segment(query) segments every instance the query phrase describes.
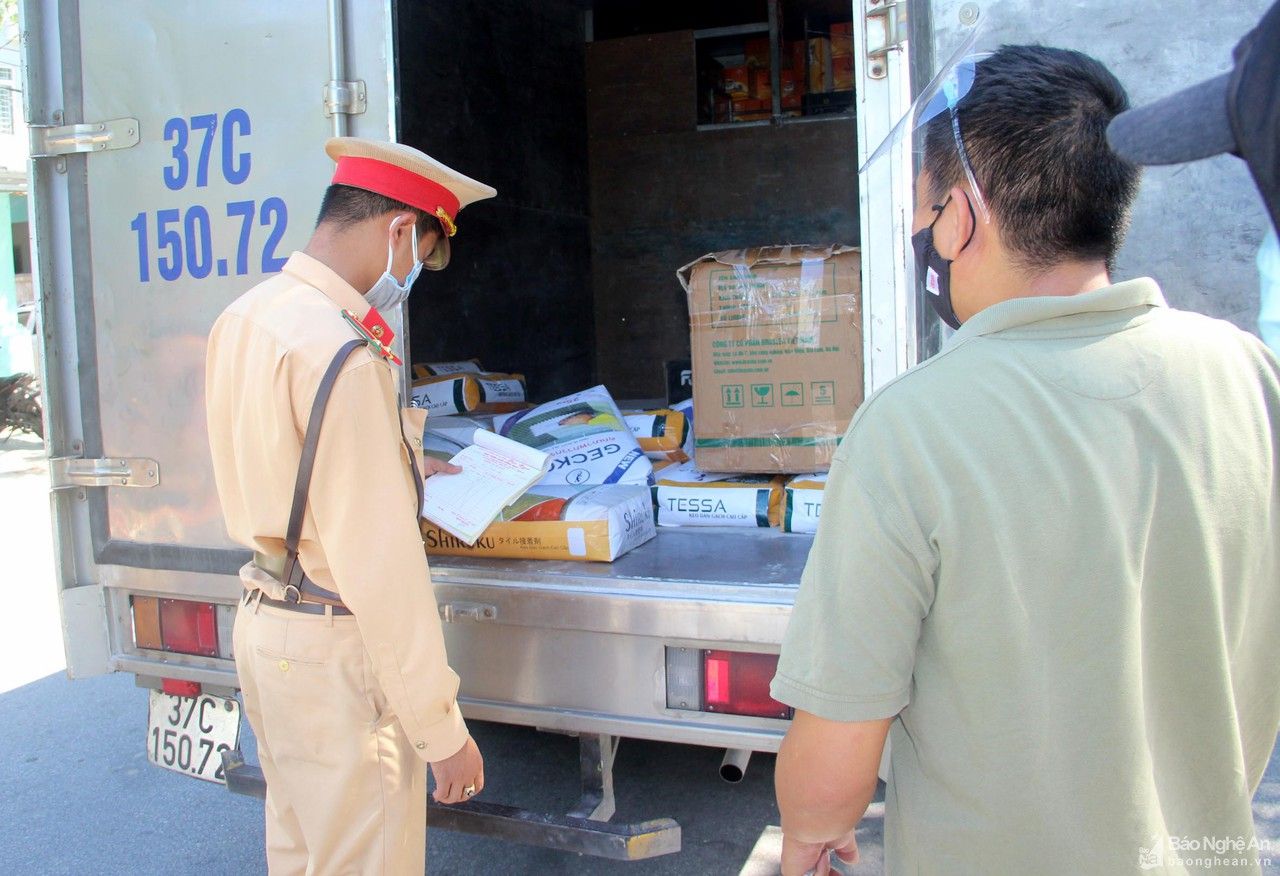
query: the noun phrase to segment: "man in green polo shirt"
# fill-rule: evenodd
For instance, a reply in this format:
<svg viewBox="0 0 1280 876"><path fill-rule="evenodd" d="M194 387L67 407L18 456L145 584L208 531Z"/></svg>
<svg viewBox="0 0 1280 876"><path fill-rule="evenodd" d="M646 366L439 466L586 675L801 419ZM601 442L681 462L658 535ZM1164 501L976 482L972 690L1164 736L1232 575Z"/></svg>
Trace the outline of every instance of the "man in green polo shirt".
<svg viewBox="0 0 1280 876"><path fill-rule="evenodd" d="M828 850L855 859L854 830L872 796L886 735L892 736L885 808L885 854L888 873L1083 874L1183 871L1193 843L1215 842L1223 868L1260 869L1250 804L1280 727L1280 365L1256 339L1225 323L1168 308L1154 280L1113 283L1108 270L1124 232L1139 172L1106 147L1106 123L1128 105L1122 87L1102 65L1079 53L1041 47L1008 46L971 64L968 93L927 124L913 239L922 280L941 317L961 327L945 348L874 395L861 407L833 463L819 531L797 597L772 693L798 710L776 764L786 875L826 871Z"/></svg>

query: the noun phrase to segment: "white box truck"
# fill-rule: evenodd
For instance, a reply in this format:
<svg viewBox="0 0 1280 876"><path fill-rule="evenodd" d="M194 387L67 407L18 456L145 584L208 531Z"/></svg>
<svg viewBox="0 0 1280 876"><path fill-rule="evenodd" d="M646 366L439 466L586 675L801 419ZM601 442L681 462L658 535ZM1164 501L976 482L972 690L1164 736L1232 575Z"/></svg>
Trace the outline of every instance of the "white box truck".
<svg viewBox="0 0 1280 876"><path fill-rule="evenodd" d="M410 361L482 357L488 365L527 373L535 396L550 398L602 378L621 397L661 396L663 364L688 355L687 323L674 269L714 249L794 242L860 245L865 388L868 394L937 348L938 330L904 280L911 167L886 161L859 177L857 169L986 4L948 0L749 0L675 8L617 0L279 0L23 0L21 13L38 296L59 592L70 675L128 672L153 691L146 747L156 764L253 793L262 778L240 755L241 723L230 634L246 552L225 535L210 469L203 413L204 340L217 313L305 242L331 167L321 144L335 133L405 141L500 189L497 201L466 211L449 271L425 278L401 315ZM729 774L753 751L777 751L788 717L764 697L811 539L774 530L671 530L612 564L435 557L433 576L466 717L576 734L582 743L583 798L564 813L534 814L483 801L431 812L433 825L627 860L678 851L676 823L613 824L612 754L622 736L724 748ZM1151 172L1119 274L1155 273L1175 303L1250 322L1251 256L1263 223L1245 175L1226 159L1181 174ZM1006 40L1082 47L1113 67L1139 103L1228 66L1231 46L1263 10L1262 0L1206 10L1190 2L1019 1L992 5L993 27ZM723 93L729 78L749 104Z"/></svg>

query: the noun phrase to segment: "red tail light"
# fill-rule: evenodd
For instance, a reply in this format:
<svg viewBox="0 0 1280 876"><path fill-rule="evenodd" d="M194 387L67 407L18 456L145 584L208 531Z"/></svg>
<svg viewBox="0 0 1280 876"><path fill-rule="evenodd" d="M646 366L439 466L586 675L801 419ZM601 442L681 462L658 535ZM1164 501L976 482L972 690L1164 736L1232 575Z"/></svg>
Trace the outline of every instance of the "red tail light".
<svg viewBox="0 0 1280 876"><path fill-rule="evenodd" d="M198 697L202 692L202 686L196 682L168 678L162 679L161 689L166 694L183 697Z"/></svg>
<svg viewBox="0 0 1280 876"><path fill-rule="evenodd" d="M215 606L211 604L169 599L160 599L160 630L163 649L175 652L207 656L218 656L218 639Z"/></svg>
<svg viewBox="0 0 1280 876"><path fill-rule="evenodd" d="M705 652L704 677L704 706L706 711L758 717L791 718L791 709L770 696L769 687L777 667L778 655L713 650Z"/></svg>

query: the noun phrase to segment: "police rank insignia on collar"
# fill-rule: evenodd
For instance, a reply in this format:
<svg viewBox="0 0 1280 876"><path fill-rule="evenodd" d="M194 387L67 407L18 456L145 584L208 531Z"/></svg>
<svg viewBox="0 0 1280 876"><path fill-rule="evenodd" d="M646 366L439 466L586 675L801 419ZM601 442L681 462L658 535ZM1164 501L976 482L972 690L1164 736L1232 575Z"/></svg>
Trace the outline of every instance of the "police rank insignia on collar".
<svg viewBox="0 0 1280 876"><path fill-rule="evenodd" d="M395 336L394 332L376 309L371 307L363 320L357 318L352 311L344 309L342 313L343 317L376 355L401 366L402 360L393 353L391 344Z"/></svg>

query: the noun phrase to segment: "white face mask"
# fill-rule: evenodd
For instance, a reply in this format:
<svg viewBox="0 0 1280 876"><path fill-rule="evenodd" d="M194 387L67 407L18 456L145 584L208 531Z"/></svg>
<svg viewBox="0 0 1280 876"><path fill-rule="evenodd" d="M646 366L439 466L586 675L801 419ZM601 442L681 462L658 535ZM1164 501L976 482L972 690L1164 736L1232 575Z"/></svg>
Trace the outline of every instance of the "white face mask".
<svg viewBox="0 0 1280 876"><path fill-rule="evenodd" d="M390 312L397 308L408 298L413 284L423 268L423 262L417 260L418 242L415 222L412 229L411 244L415 262L403 283L399 282L392 273L392 265L394 258L394 246L389 240L387 266L383 274L365 295L367 303L380 312ZM394 220L390 230L395 228Z"/></svg>

